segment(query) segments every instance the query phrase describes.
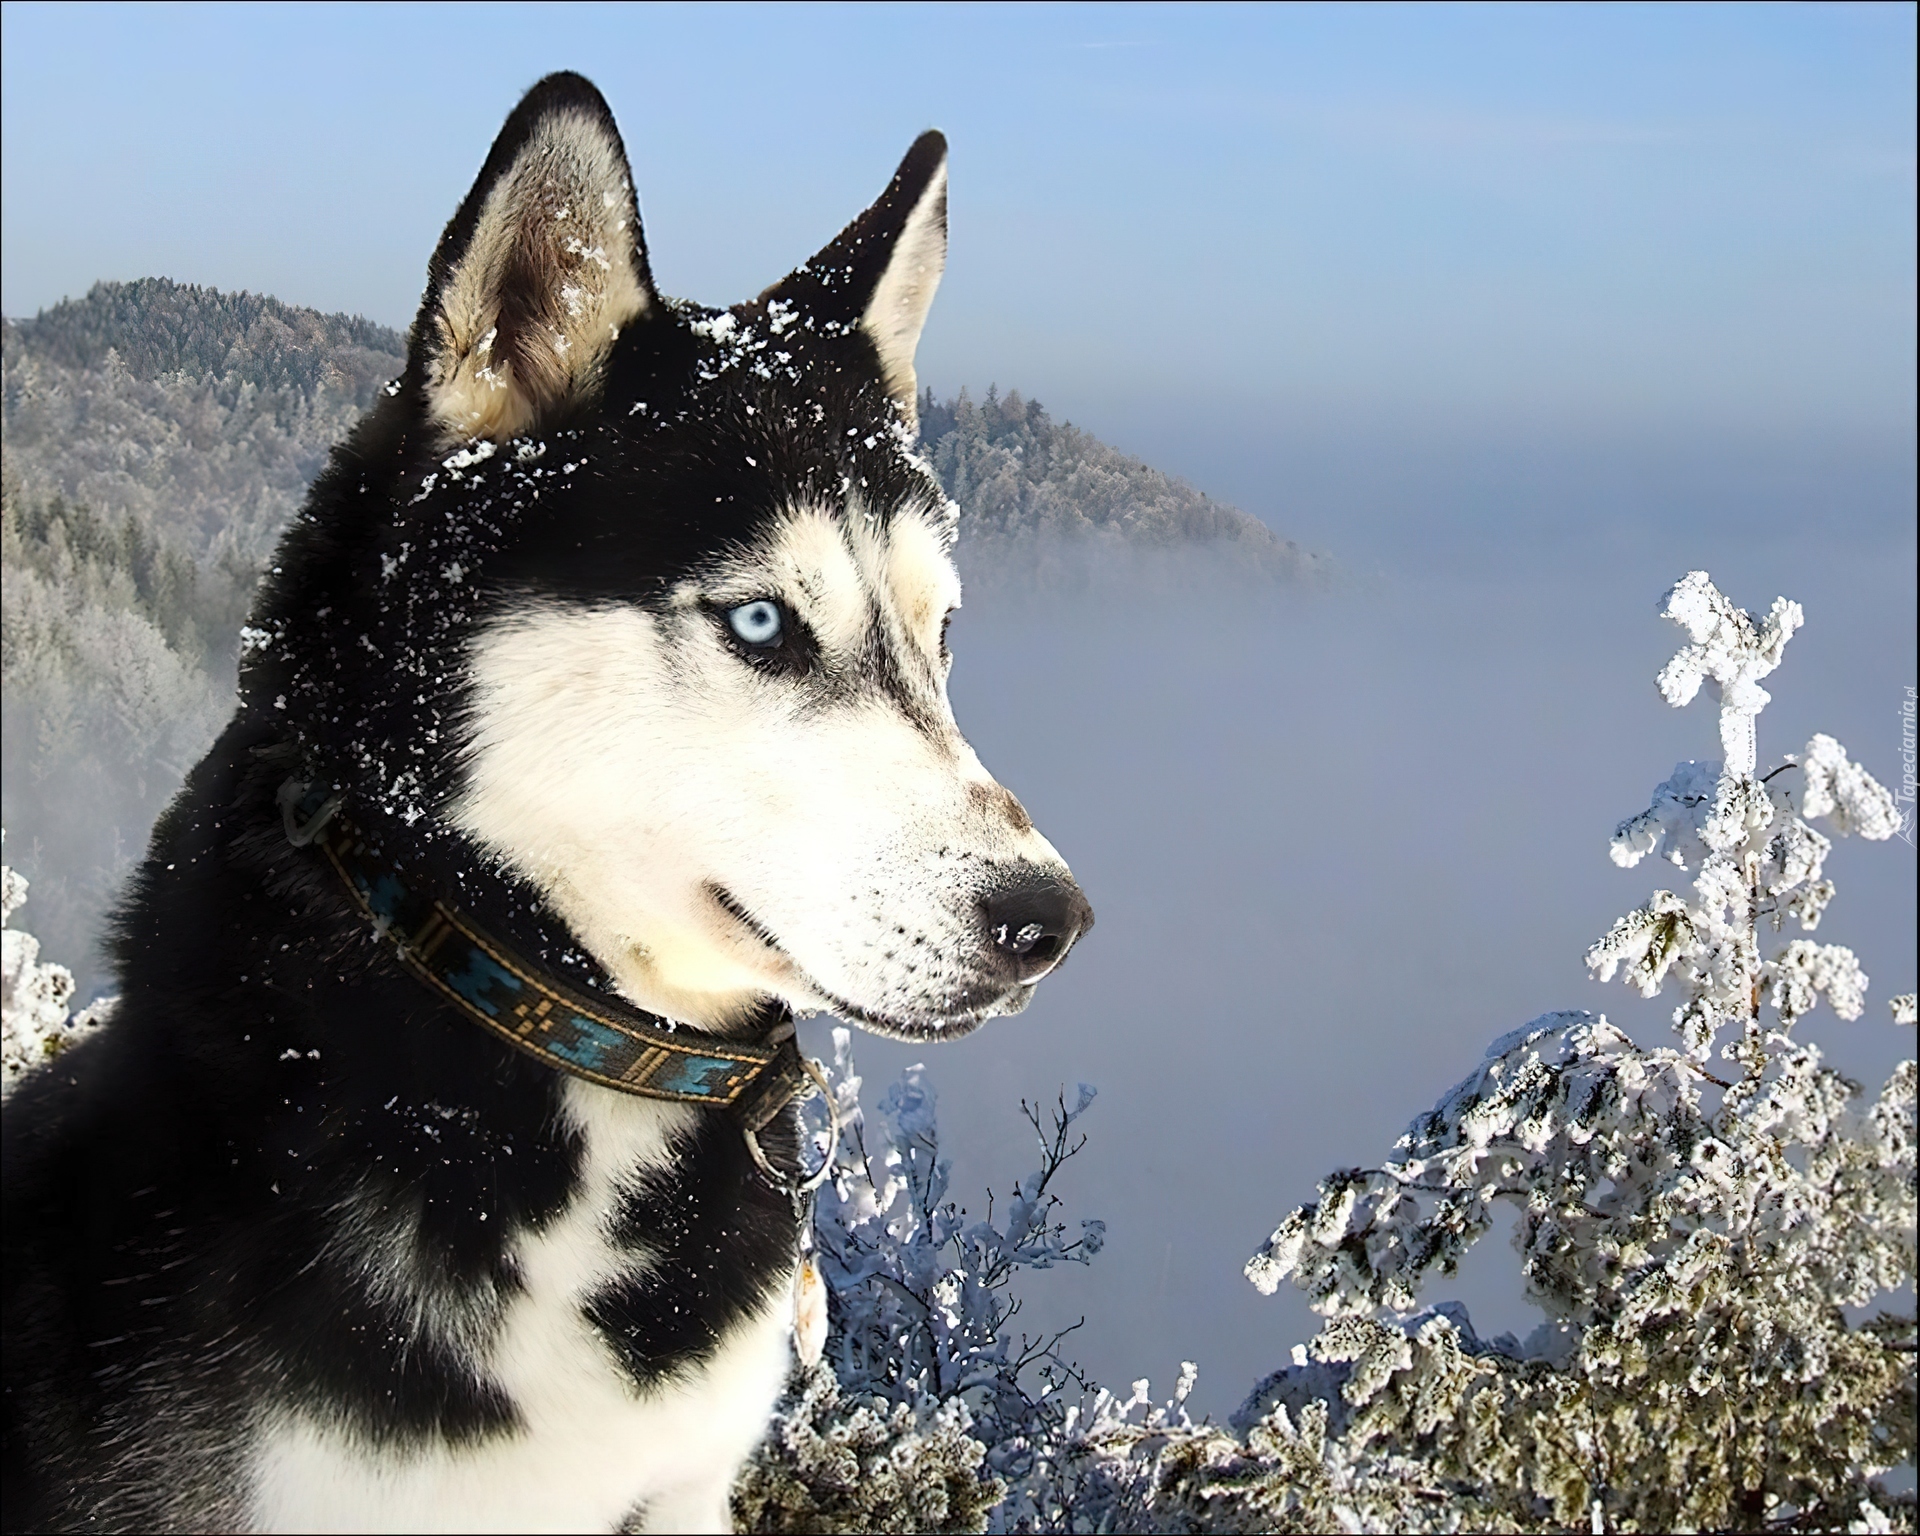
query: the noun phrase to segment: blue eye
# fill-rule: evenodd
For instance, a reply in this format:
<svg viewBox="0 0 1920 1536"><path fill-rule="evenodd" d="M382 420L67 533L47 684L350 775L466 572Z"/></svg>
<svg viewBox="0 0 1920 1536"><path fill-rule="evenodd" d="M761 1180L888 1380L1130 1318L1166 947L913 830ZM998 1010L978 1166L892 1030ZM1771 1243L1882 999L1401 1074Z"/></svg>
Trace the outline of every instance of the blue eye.
<svg viewBox="0 0 1920 1536"><path fill-rule="evenodd" d="M727 616L730 627L739 639L751 646L766 647L776 644L781 637L783 625L781 610L775 602L763 599L747 603L731 609Z"/></svg>

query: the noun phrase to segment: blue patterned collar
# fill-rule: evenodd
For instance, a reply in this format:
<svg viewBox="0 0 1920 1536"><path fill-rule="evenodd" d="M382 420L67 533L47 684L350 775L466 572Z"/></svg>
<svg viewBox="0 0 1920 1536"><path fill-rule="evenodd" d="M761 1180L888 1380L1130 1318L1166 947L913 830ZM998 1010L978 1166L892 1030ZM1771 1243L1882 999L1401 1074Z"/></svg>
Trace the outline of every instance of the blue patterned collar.
<svg viewBox="0 0 1920 1536"><path fill-rule="evenodd" d="M392 945L405 968L450 1005L506 1042L560 1071L630 1095L731 1109L739 1118L757 1162L767 1168L755 1135L810 1085L808 1065L798 1052L791 1015L784 1012L763 1043L742 1043L683 1028L610 997L587 998L542 972L418 884L391 861L343 811L344 797L323 786L288 779L277 794L290 843L318 846L380 938Z"/></svg>

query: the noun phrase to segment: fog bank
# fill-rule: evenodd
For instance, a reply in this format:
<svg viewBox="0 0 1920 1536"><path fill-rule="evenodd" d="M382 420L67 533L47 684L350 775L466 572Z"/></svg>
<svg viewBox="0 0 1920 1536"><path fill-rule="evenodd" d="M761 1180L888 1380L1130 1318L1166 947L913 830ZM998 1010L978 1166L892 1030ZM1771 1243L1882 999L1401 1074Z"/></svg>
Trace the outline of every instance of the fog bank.
<svg viewBox="0 0 1920 1536"><path fill-rule="evenodd" d="M1017 1103L1086 1080L1100 1087L1086 1150L1060 1179L1068 1216L1105 1219L1109 1243L1094 1265L1026 1278L1029 1328L1086 1321L1067 1352L1109 1386L1149 1374L1164 1395L1184 1357L1201 1365L1196 1404L1220 1417L1318 1325L1296 1292L1260 1298L1240 1268L1277 1220L1334 1167L1379 1161L1411 1118L1475 1065L1491 1039L1552 1008L1602 1010L1646 1043L1665 1039L1670 1005L1589 980L1580 956L1612 921L1680 872L1611 865L1607 838L1680 759L1719 755L1712 704L1670 710L1652 680L1683 636L1654 612L1667 584L1703 564L1740 605L1762 610L1778 592L1803 602L1808 622L1768 684L1776 702L1759 720L1763 759L1802 749L1812 731L1833 733L1884 783L1899 783L1899 705L1913 679L1913 541L1784 531L1740 541L1719 530L1665 534L1595 559L1607 529L1543 550L1481 539L1444 565L1410 561L1322 592L1131 588L971 605L953 625L955 711L978 751L1075 867L1099 924L1024 1014L935 1047L857 1040L870 1102L905 1063L927 1062L962 1203L1010 1186L1035 1161ZM1885 997L1914 986L1914 849L1848 839L1828 861L1839 892L1818 938L1855 947L1872 981L1868 1014L1851 1025L1820 1009L1801 1029L1875 1090L1913 1038L1888 1024ZM1467 1299L1483 1333L1531 1327L1512 1254L1496 1233L1473 1254L1458 1283L1429 1296ZM825 1021L804 1027L824 1049Z"/></svg>

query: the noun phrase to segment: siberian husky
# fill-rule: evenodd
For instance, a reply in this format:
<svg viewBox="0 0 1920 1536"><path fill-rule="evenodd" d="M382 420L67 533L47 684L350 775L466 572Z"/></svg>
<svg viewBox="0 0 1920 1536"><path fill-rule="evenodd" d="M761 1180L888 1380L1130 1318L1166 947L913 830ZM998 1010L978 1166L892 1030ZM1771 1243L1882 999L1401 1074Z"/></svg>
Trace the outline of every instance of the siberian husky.
<svg viewBox="0 0 1920 1536"><path fill-rule="evenodd" d="M1064 862L960 736L946 696L956 510L915 450L915 349L946 255L946 143L922 135L880 198L819 254L753 301L718 311L662 297L653 284L621 137L595 88L569 73L542 80L511 115L433 255L405 372L336 454L278 551L245 634L239 711L162 820L116 923L122 1004L108 1029L29 1079L5 1113L5 1493L8 1530L726 1530L729 1489L788 1373L803 1155L790 1103L801 1076L791 1017L823 1009L895 1037L946 1039L1020 1007L1092 920Z"/></svg>

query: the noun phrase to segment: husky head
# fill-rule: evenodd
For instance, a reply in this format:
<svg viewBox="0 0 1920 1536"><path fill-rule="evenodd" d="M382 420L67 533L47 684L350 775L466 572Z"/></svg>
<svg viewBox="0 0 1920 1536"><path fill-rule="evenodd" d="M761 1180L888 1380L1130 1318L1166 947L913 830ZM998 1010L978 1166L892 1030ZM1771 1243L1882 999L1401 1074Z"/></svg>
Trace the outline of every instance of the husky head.
<svg viewBox="0 0 1920 1536"><path fill-rule="evenodd" d="M510 118L434 255L404 378L336 459L285 547L250 637L247 694L291 723L306 753L473 893L483 866L531 896L633 1002L690 1023L725 1030L772 998L907 1037L951 1035L1022 1006L1093 919L1065 863L961 737L947 698L946 625L961 596L951 557L957 511L915 450L915 347L945 261L946 142L931 131L915 142L884 194L816 257L752 301L716 311L661 297L651 278L625 153L607 106L578 75L538 84Z"/></svg>

